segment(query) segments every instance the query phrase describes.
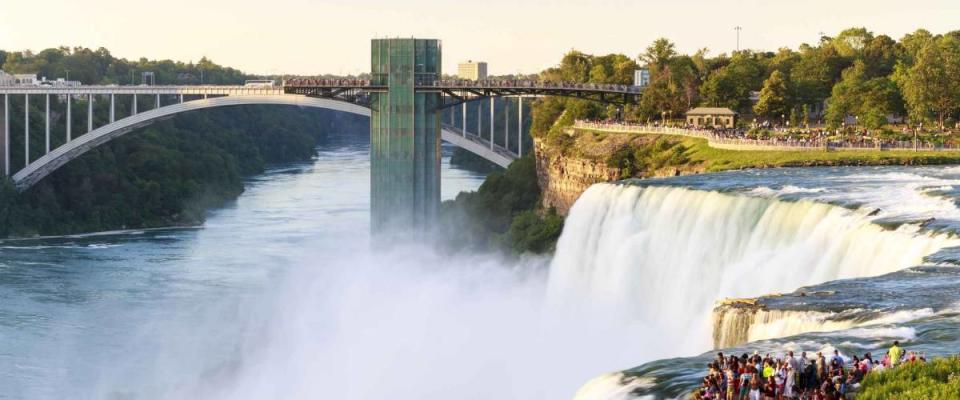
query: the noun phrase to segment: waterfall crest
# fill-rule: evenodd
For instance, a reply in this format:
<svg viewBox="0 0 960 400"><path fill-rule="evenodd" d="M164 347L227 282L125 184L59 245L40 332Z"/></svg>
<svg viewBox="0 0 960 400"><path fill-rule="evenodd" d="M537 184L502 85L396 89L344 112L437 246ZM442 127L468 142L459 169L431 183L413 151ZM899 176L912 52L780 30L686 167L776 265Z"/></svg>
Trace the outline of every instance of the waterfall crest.
<svg viewBox="0 0 960 400"><path fill-rule="evenodd" d="M889 231L872 222L867 213L809 201L789 201L671 187L598 184L587 190L572 208L551 265L548 292L552 306L562 309L576 308L612 313L647 327L650 334L640 338L648 352L639 358L698 353L712 348L712 311L716 301L729 297L753 297L770 293L792 291L802 286L838 279L879 275L917 265L928 255L944 247L958 245L960 241L950 235L921 232L917 225L905 225Z"/></svg>

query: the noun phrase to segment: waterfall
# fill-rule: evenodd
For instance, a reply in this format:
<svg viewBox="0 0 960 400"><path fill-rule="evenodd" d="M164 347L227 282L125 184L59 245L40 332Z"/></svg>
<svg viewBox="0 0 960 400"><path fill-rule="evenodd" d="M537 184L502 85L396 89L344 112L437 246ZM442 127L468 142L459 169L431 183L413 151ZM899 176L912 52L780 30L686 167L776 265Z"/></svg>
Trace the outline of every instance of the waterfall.
<svg viewBox="0 0 960 400"><path fill-rule="evenodd" d="M805 310L767 310L734 306L728 307L720 306L713 311L713 340L714 348L727 348L754 341L790 336L807 332L825 332L843 330L856 327L892 323L900 323L934 315L934 311L930 308L896 311L880 315L859 309L853 309L840 312L828 312Z"/></svg>
<svg viewBox="0 0 960 400"><path fill-rule="evenodd" d="M960 244L950 235L921 232L916 225L905 225L889 231L871 222L871 217L863 212L810 201L787 201L673 187L597 184L586 191L572 208L551 266L548 294L554 308L613 314L646 327L647 334L638 338L646 354L636 354L638 362L660 357L699 353L712 348L712 311L716 301L729 297L753 297L770 293L792 291L801 286L838 279L878 275L921 264L924 257L944 247ZM793 334L811 325L798 324L779 331Z"/></svg>

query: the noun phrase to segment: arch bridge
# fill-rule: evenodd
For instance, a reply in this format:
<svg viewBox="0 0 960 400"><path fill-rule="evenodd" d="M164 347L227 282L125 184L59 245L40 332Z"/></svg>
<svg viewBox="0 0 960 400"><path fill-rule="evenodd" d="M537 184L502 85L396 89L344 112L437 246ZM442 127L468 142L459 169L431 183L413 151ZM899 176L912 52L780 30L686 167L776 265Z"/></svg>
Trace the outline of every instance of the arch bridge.
<svg viewBox="0 0 960 400"><path fill-rule="evenodd" d="M523 97L562 96L592 100L616 105L635 104L640 94L639 88L625 85L601 85L502 80L470 81L447 81L439 79L440 41L413 39L374 39L371 80L328 80L292 79L279 87L227 86L82 86L74 87L22 86L0 87L1 119L0 152L3 175L10 176L18 190L26 190L51 173L86 152L125 134L159 120L185 112L217 107L262 104L321 108L371 117L371 199L372 225L375 231L390 228L427 227L435 217L439 202L439 144L442 139L504 167L522 154ZM509 148L509 122L502 146L497 144L494 128L494 98L516 96L519 100L516 152ZM11 165L10 100L18 96L24 99L23 167ZM42 99L44 112L42 156L31 160L30 125L30 100ZM466 121L468 101L490 99L490 129L488 137L481 133L479 112L477 132L468 132ZM64 131L53 133L51 123L51 96L66 101ZM73 105L75 101L86 104L86 130L74 133ZM455 121L441 124L441 111L461 104L463 116L461 126L457 127ZM95 126L94 103L108 101L106 124ZM116 104L120 98L130 102L129 114L117 119ZM64 135L63 144L53 148L51 136ZM141 111L144 97L150 109Z"/></svg>

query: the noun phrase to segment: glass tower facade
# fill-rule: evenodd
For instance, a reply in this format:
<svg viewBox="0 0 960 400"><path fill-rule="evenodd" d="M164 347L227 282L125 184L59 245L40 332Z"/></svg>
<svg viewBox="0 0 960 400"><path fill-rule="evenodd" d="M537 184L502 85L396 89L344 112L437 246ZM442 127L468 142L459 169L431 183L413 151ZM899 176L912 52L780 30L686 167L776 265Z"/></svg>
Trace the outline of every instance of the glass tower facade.
<svg viewBox="0 0 960 400"><path fill-rule="evenodd" d="M425 232L437 218L440 199L440 124L438 107L442 104L440 94L435 92L419 93L415 90L417 84L428 84L439 78L441 69L441 46L439 40L417 39L373 39L371 49L371 85L386 85L388 91L371 93L371 229L377 234L391 231L405 233L412 229L416 232Z"/></svg>

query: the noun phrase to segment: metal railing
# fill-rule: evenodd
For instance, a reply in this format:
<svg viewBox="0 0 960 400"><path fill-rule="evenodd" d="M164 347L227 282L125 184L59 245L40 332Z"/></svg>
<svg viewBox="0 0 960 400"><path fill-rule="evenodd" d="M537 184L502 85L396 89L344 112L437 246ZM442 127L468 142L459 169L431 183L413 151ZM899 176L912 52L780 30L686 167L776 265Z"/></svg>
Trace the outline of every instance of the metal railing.
<svg viewBox="0 0 960 400"><path fill-rule="evenodd" d="M640 94L643 89L639 87L628 85L538 81L526 80L434 80L423 82L417 82L416 86L423 88L452 89L543 89L592 91L614 93ZM348 79L292 79L284 82L285 87L327 87L331 88L340 87L382 87L386 85L373 85L370 80Z"/></svg>

